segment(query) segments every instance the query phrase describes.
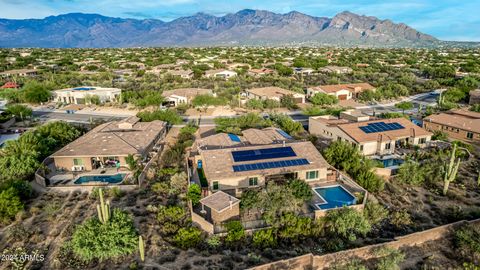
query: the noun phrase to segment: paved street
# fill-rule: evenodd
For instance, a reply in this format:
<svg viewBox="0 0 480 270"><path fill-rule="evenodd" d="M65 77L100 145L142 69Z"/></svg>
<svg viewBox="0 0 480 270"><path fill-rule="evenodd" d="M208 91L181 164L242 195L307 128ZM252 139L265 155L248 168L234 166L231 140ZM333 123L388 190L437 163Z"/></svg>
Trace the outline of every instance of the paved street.
<svg viewBox="0 0 480 270"><path fill-rule="evenodd" d="M75 122L89 123L91 118L92 120L101 119L107 121L111 121L129 117L126 115L115 115L96 112L76 112L72 114L68 114L64 111L43 109L41 110L34 110L33 115L43 120L61 120ZM410 101L414 104L414 109L406 111L406 113L417 113L420 104L424 110L428 106L434 106L441 90L437 90L427 93L423 93L403 99L402 101ZM382 104L376 104L363 106L356 108L369 115L378 114L389 112L401 112L401 109L395 108L395 104L401 102L400 100L392 103ZM302 111L293 111L288 114L296 121L301 122L304 126L308 125L308 116L302 114ZM214 117L205 116L200 118L200 126L214 126ZM183 117L185 124L191 121L197 121L198 116L193 117ZM239 116L231 116L235 118Z"/></svg>

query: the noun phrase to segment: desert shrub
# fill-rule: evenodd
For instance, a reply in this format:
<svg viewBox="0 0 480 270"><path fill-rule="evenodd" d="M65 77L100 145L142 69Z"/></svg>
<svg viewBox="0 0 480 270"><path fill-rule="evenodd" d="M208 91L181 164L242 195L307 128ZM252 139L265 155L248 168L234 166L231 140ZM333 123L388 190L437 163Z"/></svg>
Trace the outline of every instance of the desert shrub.
<svg viewBox="0 0 480 270"><path fill-rule="evenodd" d="M278 236L284 239L288 239L294 242L297 242L304 237L309 236L312 232L312 226L313 222L311 218L305 217L300 217L292 213L287 213L282 215L276 224L274 224L278 229Z"/></svg>
<svg viewBox="0 0 480 270"><path fill-rule="evenodd" d="M158 209L157 219L162 226L161 227L162 233L167 235L176 233L179 229L187 224L187 214L184 208L177 206L170 206L166 207L161 205Z"/></svg>
<svg viewBox="0 0 480 270"><path fill-rule="evenodd" d="M293 179L295 180L290 181L288 185L292 192L295 197L304 201L308 201L311 200L312 196L312 191L310 187L305 181L297 179Z"/></svg>
<svg viewBox="0 0 480 270"><path fill-rule="evenodd" d="M412 224L414 222L412 222L410 214L404 209L403 210L395 211L390 215L390 223L396 227L400 229Z"/></svg>
<svg viewBox="0 0 480 270"><path fill-rule="evenodd" d="M201 189L199 185L195 184L191 184L188 189L187 196L188 199L191 200L191 201L193 205L197 205L199 202L201 198Z"/></svg>
<svg viewBox="0 0 480 270"><path fill-rule="evenodd" d="M123 196L124 194L124 193L120 188L116 187L113 187L106 190L106 194L108 197L115 198L119 198Z"/></svg>
<svg viewBox="0 0 480 270"><path fill-rule="evenodd" d="M96 259L103 261L109 259L116 258L133 253L138 247L138 237L134 227L132 217L125 212L118 209L114 209L110 218L105 224L100 222L98 218L91 218L81 225L77 227L72 237L72 244L74 253L80 258L85 261L89 261Z"/></svg>
<svg viewBox="0 0 480 270"><path fill-rule="evenodd" d="M388 210L380 204L371 202L372 201L368 201L365 206L363 213L364 215L372 226L379 224L381 222L387 218L388 214Z"/></svg>
<svg viewBox="0 0 480 270"><path fill-rule="evenodd" d="M6 224L12 221L15 217L17 213L24 209L24 205L21 200L16 189L12 187L4 190L0 193L0 223Z"/></svg>
<svg viewBox="0 0 480 270"><path fill-rule="evenodd" d="M245 231L240 221L229 221L225 226L227 230L227 234L225 238L226 243L230 245L237 244L241 242L242 242L245 237Z"/></svg>
<svg viewBox="0 0 480 270"><path fill-rule="evenodd" d="M171 192L176 194L180 193L186 189L187 183L187 176L185 172L175 173L171 178L170 181Z"/></svg>
<svg viewBox="0 0 480 270"><path fill-rule="evenodd" d="M18 241L23 241L28 239L32 233L31 231L26 228L25 227L23 224L14 224L16 225L12 225L7 231L7 234L9 238L12 243Z"/></svg>
<svg viewBox="0 0 480 270"><path fill-rule="evenodd" d="M150 122L156 120L161 120L173 125L182 123L182 118L173 110L168 109L166 110L159 110L151 112L149 111L143 111L138 113L137 116L138 117L144 122Z"/></svg>
<svg viewBox="0 0 480 270"><path fill-rule="evenodd" d="M188 227L190 228L180 228L176 234L174 238L176 245L183 249L193 248L197 246L202 240L202 232L198 228L192 227Z"/></svg>
<svg viewBox="0 0 480 270"><path fill-rule="evenodd" d="M473 259L476 258L480 258L480 226L475 224L469 224L471 225L466 225L459 229L455 233L455 244L459 249L464 258L469 258Z"/></svg>
<svg viewBox="0 0 480 270"><path fill-rule="evenodd" d="M381 257L376 265L376 269L379 270L398 270L400 269L399 264L404 261L405 257L404 253L396 249L388 248L382 248L376 251L377 255L381 256Z"/></svg>
<svg viewBox="0 0 480 270"><path fill-rule="evenodd" d="M349 241L355 241L358 236L364 236L371 230L371 226L366 217L361 213L353 209L349 208L343 208L341 209L329 211L325 217L325 224L326 232L330 235L337 236Z"/></svg>
<svg viewBox="0 0 480 270"><path fill-rule="evenodd" d="M170 188L168 184L169 183L163 182L155 182L151 187L152 191L159 194L163 194L164 195L169 193Z"/></svg>
<svg viewBox="0 0 480 270"><path fill-rule="evenodd" d="M400 182L412 185L422 185L425 180L425 170L424 170L422 165L418 162L413 160L406 160L400 167L398 173L397 178Z"/></svg>
<svg viewBox="0 0 480 270"><path fill-rule="evenodd" d="M210 237L206 240L207 245L212 248L218 248L221 244L221 240L219 236L215 235L214 235Z"/></svg>
<svg viewBox="0 0 480 270"><path fill-rule="evenodd" d="M363 265L361 261L357 259L353 259L345 263L341 262L343 263L336 264L332 266L332 270L368 270L368 268L364 265Z"/></svg>
<svg viewBox="0 0 480 270"><path fill-rule="evenodd" d="M252 242L255 247L260 248L273 248L277 246L277 238L274 230L270 228L271 229L267 229L256 231L253 235L253 237Z"/></svg>

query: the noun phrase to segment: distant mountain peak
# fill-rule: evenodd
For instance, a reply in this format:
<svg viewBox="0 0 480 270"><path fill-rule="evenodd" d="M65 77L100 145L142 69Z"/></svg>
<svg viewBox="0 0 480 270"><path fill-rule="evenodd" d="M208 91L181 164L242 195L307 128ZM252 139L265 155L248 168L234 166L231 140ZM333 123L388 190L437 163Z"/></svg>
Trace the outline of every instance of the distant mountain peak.
<svg viewBox="0 0 480 270"><path fill-rule="evenodd" d="M297 11L292 11L285 14L279 14L264 10L245 9L219 17L200 12L188 17L182 17L169 22L151 19L139 20L107 17L99 14L70 13L37 20L16 20L0 19L0 47L110 47L165 46L240 45L253 45L324 44L344 46L357 46L357 45L386 47L391 46L429 46L439 41L433 37L419 32L404 24L396 24L389 20L381 20L375 17L360 15L347 11L340 12L332 18L310 16Z"/></svg>

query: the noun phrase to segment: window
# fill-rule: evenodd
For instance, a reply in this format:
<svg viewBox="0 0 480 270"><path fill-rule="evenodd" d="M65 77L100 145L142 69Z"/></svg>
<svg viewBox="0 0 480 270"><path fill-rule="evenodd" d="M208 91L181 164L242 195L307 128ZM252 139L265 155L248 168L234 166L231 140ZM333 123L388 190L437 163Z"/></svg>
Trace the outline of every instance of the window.
<svg viewBox="0 0 480 270"><path fill-rule="evenodd" d="M471 132L467 132L467 138L469 139L473 139L473 133Z"/></svg>
<svg viewBox="0 0 480 270"><path fill-rule="evenodd" d="M84 165L83 159L75 158L74 157L73 162L75 166L79 166Z"/></svg>
<svg viewBox="0 0 480 270"><path fill-rule="evenodd" d="M386 143L385 145L385 149L388 150L392 149L391 148L391 143Z"/></svg>
<svg viewBox="0 0 480 270"><path fill-rule="evenodd" d="M360 145L359 149L361 150L359 151L363 151L364 149L364 145Z"/></svg>
<svg viewBox="0 0 480 270"><path fill-rule="evenodd" d="M317 179L318 177L318 171L310 171L306 172L306 179Z"/></svg>
<svg viewBox="0 0 480 270"><path fill-rule="evenodd" d="M218 181L214 181L212 184L212 189L214 190L218 190L219 189L219 185Z"/></svg>
<svg viewBox="0 0 480 270"><path fill-rule="evenodd" d="M258 186L258 177L252 177L250 178L249 179L249 186Z"/></svg>
<svg viewBox="0 0 480 270"><path fill-rule="evenodd" d="M426 142L426 138L420 138L419 143L421 144L425 144Z"/></svg>

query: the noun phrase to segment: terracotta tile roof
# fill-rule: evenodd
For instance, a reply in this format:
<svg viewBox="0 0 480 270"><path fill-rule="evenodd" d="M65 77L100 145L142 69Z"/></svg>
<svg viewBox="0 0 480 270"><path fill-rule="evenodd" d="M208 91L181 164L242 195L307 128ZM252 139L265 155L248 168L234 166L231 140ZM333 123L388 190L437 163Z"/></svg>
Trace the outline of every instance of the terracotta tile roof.
<svg viewBox="0 0 480 270"><path fill-rule="evenodd" d="M257 175L268 175L294 172L300 170L310 170L329 167L329 165L313 144L308 141L299 141L282 144L283 143L255 146L244 146L236 148L230 148L206 150L200 150L201 158L203 162L203 167L206 178L210 181L222 180L230 178L251 176L252 174ZM239 162L234 162L232 154L232 151L249 150L284 147L285 146L290 146L296 154L295 160L296 159L306 158L310 163L308 164L289 167L285 167L265 169L261 169L253 171L247 171L233 172L233 165L242 164L249 164L263 162L268 162L286 160L292 159L292 157L283 158L267 159L253 161Z"/></svg>
<svg viewBox="0 0 480 270"><path fill-rule="evenodd" d="M327 85L323 85L315 87L311 87L310 89L318 91L322 91L326 93L333 93L337 92L341 90L348 90L349 92L356 93L362 92L366 90L371 90L376 88L374 87L368 83L355 83L353 84L345 84Z"/></svg>
<svg viewBox="0 0 480 270"><path fill-rule="evenodd" d="M279 129L275 128L255 129L253 128L242 131L243 136L237 136L240 142L233 141L227 133L221 133L215 134L195 141L197 146L203 149L222 148L232 147L236 146L236 147L248 145L259 145L276 143L280 143L284 141L290 141L291 139L285 137L279 132L283 132Z"/></svg>
<svg viewBox="0 0 480 270"><path fill-rule="evenodd" d="M304 97L304 94L292 91L278 87L263 87L261 88L257 88L247 89L246 92L248 92L258 96L264 96L268 98L276 97L281 98L282 96L289 95L303 95Z"/></svg>
<svg viewBox="0 0 480 270"><path fill-rule="evenodd" d="M475 118L476 117L469 117L465 115L461 114L443 113L439 113L441 114L436 114L428 116L429 117L424 118L424 124L430 122L442 125L456 128L477 133L480 133L480 117ZM480 116L480 113L476 113L479 115Z"/></svg>
<svg viewBox="0 0 480 270"><path fill-rule="evenodd" d="M14 82L7 82L0 88L5 89L12 89L12 88L14 89L19 88L19 85Z"/></svg>
<svg viewBox="0 0 480 270"><path fill-rule="evenodd" d="M171 90L163 91L162 96L167 97L173 95L182 96L187 98L188 99L192 99L196 96L198 95L213 94L212 90L208 89L196 88L178 88L180 89L175 89Z"/></svg>
<svg viewBox="0 0 480 270"><path fill-rule="evenodd" d="M102 124L96 127L84 135L53 154L52 157L75 157L104 156L124 156L130 154L144 154L146 149L163 130L166 126L165 122L156 120L151 122L138 122L138 117L131 117L121 121L116 121ZM131 129L120 129L118 125L124 123L134 124Z"/></svg>
<svg viewBox="0 0 480 270"><path fill-rule="evenodd" d="M411 137L417 137L430 136L434 134L414 124L410 121L404 118L393 118L391 119L381 119L369 121L365 121L345 124L339 124L338 127L339 128L358 143L376 141L388 141ZM366 126L370 123L377 123L375 122L394 123L398 123L406 128L395 130L370 133L365 133L360 127Z"/></svg>
<svg viewBox="0 0 480 270"><path fill-rule="evenodd" d="M216 211L216 212L220 212L229 208L229 207L234 205L240 202L240 200L222 191L218 191L200 200L200 203Z"/></svg>

